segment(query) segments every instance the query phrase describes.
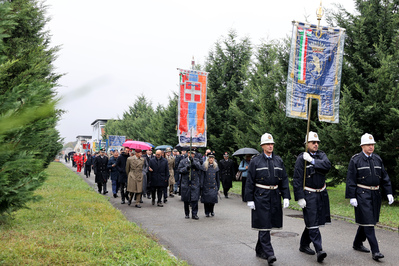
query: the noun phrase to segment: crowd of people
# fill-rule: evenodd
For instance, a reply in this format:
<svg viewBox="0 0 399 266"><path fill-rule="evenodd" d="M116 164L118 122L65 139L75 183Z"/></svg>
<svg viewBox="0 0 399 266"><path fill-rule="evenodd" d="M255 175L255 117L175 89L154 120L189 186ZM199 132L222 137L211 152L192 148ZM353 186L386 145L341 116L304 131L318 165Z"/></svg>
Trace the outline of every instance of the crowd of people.
<svg viewBox="0 0 399 266"><path fill-rule="evenodd" d="M87 178L93 168L99 193L107 194L107 179L111 176L113 197L117 198L120 191L122 205L127 201L129 206L135 199L135 207L140 208L144 196L152 200L152 204L162 208L168 197L179 195L184 203L184 211L186 220L190 218L198 220L198 202L204 203L205 217L215 216L214 206L218 201L220 187L222 183L224 197L228 198L228 192L236 175L236 167L226 151L223 155L223 159L217 162L215 158L215 153L208 149L204 156L195 150L182 149L181 153L175 149L157 150L154 156L150 150L124 148L120 151L113 151L107 156L103 150L93 156L88 152L84 155L74 155L74 162L80 172L82 165ZM271 242L270 230L282 228L283 216L282 209L289 207L290 193L288 178L282 158L274 153L274 140L272 134L266 133L260 137L263 152L259 155L245 155L238 167L242 180L242 199L251 210L252 228L259 231L255 250L256 256L266 260L271 266L276 260ZM374 153L375 137L366 133L361 138L361 152L353 156L349 164L346 183L346 198L350 198L350 203L355 209L356 222L359 226L353 244L353 249L360 252L371 253L362 243L367 239L371 247L372 259L377 261L384 257L379 248L374 229L379 219L381 204L380 186L384 188L390 205L394 202L391 183L381 158ZM305 137L306 151L298 155L294 168L293 185L295 200L302 209L305 225L300 241L299 251L309 255L317 255L317 262L323 262L327 255L322 246L322 240L319 227L331 223L329 198L326 187L326 175L332 166L325 152L319 150L320 139L317 133L312 131ZM316 250L310 247L311 242Z"/></svg>

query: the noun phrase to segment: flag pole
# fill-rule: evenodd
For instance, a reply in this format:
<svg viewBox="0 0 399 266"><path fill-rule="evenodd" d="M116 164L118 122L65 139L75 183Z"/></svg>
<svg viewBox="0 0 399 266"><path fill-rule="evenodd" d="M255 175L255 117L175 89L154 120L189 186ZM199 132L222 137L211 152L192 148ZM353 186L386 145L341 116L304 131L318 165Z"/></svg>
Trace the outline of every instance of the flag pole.
<svg viewBox="0 0 399 266"><path fill-rule="evenodd" d="M308 145L310 126L311 109L312 105L312 99L313 98L309 97L308 118L307 125L307 129L305 145L305 152L308 152ZM324 11L322 5L322 1L320 1L320 6L317 8L316 13L318 22L317 29L321 31L320 28L320 22L324 14ZM304 160L304 172L303 189L305 189L306 173L306 168L307 162L308 161Z"/></svg>

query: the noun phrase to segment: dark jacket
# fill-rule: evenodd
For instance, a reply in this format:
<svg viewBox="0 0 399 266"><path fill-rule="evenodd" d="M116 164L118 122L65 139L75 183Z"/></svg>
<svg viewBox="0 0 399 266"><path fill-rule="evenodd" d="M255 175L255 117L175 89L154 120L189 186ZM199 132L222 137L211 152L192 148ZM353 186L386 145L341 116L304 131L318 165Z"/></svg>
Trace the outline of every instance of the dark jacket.
<svg viewBox="0 0 399 266"><path fill-rule="evenodd" d="M108 161L108 157L105 156L104 155L102 159L101 156L97 156L94 161L93 165L93 169L95 174L95 182L98 183L103 183L107 181L108 177L108 171L107 167Z"/></svg>
<svg viewBox="0 0 399 266"><path fill-rule="evenodd" d="M198 201L200 196L200 191L202 183L203 175L203 171L201 171L201 166L200 161L195 157L191 163L187 157L180 161L179 167L179 171L181 174L181 200L187 202L194 201ZM191 177L189 176L191 171Z"/></svg>
<svg viewBox="0 0 399 266"><path fill-rule="evenodd" d="M227 160L223 159L221 160L220 160L218 164L220 172L220 178L222 182L223 188L228 189L232 187L232 184L233 178L235 175L235 169L234 162L230 159Z"/></svg>
<svg viewBox="0 0 399 266"><path fill-rule="evenodd" d="M282 159L273 153L272 156L271 163L274 169L273 173L269 168L268 160L263 153L252 159L249 165L245 191L245 199L248 201L254 201L255 205L255 210L252 210L252 228L260 230L269 230L273 228L282 228L282 209L281 198L285 198L290 199L290 195L287 174ZM256 184L267 185L278 185L278 189L268 189L257 187Z"/></svg>
<svg viewBox="0 0 399 266"><path fill-rule="evenodd" d="M303 189L304 173L304 165L303 152L297 158L294 171L293 180L293 185L295 198L296 202L300 199L305 199L306 203L306 208L303 209L304 218L306 227L317 227L321 225L325 225L327 223L331 223L329 199L328 194L326 189L320 192L314 192L308 191ZM314 189L320 189L324 187L326 183L326 175L329 171L331 167L331 164L324 151L318 150L315 155L311 155L314 159L314 165L308 162L307 162L305 186Z"/></svg>
<svg viewBox="0 0 399 266"><path fill-rule="evenodd" d="M94 160L93 159L92 155L90 154L91 155L87 156L87 159L85 163L86 167L91 166L92 166Z"/></svg>
<svg viewBox="0 0 399 266"><path fill-rule="evenodd" d="M358 206L355 209L355 218L357 223L361 225L372 226L379 222L379 217L381 205L381 194L380 189L376 190L365 189L357 186L357 184L368 186L382 186L385 190L386 194L392 194L392 189L389 177L384 167L382 160L379 155L373 153L370 159L362 152L354 155L351 159L349 163L346 182L346 198L356 198L358 202Z"/></svg>
<svg viewBox="0 0 399 266"><path fill-rule="evenodd" d="M205 169L204 165L202 165L203 175L203 179L201 187L201 203L218 203L218 193L220 185L219 168L213 169L213 165Z"/></svg>
<svg viewBox="0 0 399 266"><path fill-rule="evenodd" d="M127 183L126 163L129 154L125 154L123 151L119 156L116 161L116 167L119 173L119 177L118 182L121 183Z"/></svg>
<svg viewBox="0 0 399 266"><path fill-rule="evenodd" d="M160 157L160 159L154 158L150 159L149 163L149 167L154 171L149 171L149 182L148 186L153 187L167 187L168 185L169 175L169 171L168 162L166 158Z"/></svg>
<svg viewBox="0 0 399 266"><path fill-rule="evenodd" d="M119 175L119 173L116 167L116 165L117 157L116 159L113 155L108 161L107 168L108 168L110 172L111 180L116 181L118 181ZM115 164L115 165L113 168L112 165Z"/></svg>

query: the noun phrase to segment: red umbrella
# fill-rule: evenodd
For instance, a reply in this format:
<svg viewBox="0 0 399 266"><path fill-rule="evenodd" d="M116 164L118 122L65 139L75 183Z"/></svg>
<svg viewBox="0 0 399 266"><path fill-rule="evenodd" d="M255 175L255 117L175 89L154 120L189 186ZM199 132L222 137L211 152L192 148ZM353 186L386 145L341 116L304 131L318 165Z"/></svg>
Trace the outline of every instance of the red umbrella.
<svg viewBox="0 0 399 266"><path fill-rule="evenodd" d="M122 146L131 148L132 149L138 149L147 150L151 150L151 146L145 143L146 142L136 141L131 141L131 140L123 143Z"/></svg>

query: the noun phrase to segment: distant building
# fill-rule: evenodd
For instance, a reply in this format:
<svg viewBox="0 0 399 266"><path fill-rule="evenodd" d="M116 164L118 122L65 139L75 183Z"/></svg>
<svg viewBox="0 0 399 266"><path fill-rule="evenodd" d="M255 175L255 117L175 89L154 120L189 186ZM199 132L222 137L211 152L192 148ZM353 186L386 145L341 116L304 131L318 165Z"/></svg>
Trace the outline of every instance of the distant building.
<svg viewBox="0 0 399 266"><path fill-rule="evenodd" d="M88 144L91 143L92 136L84 135L79 135L75 138L77 139L76 147L75 145L74 151L78 153L83 153L88 150Z"/></svg>
<svg viewBox="0 0 399 266"><path fill-rule="evenodd" d="M97 151L100 145L103 149L105 146L105 141L102 136L104 135L105 126L107 122L110 119L97 119L92 123L91 124L93 128L92 138L91 142L93 143L94 149L95 150Z"/></svg>

